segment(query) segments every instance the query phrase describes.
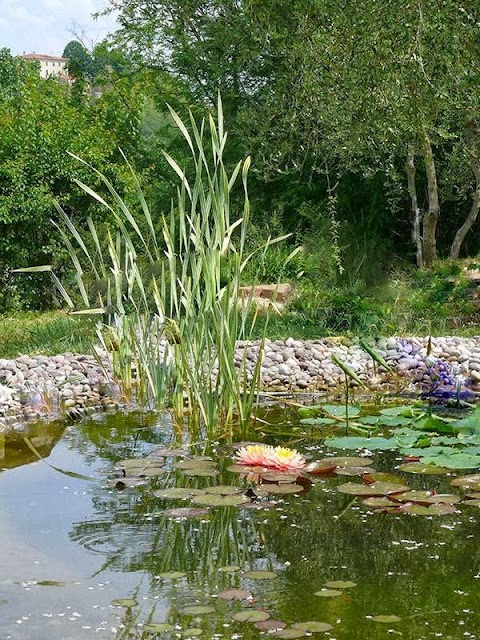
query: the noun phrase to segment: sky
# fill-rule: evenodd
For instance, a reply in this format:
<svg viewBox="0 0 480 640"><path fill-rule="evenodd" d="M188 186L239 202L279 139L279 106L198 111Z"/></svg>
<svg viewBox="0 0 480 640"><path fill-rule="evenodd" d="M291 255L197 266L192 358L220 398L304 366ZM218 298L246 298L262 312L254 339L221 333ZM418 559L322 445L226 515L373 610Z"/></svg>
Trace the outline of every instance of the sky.
<svg viewBox="0 0 480 640"><path fill-rule="evenodd" d="M9 48L14 55L33 52L54 55L61 55L66 44L73 39L79 39L73 35L73 31L82 37L82 41L88 49L101 40L110 32L115 31L115 20L113 16L104 17L94 21L90 14L102 10L106 4L105 0L0 0L0 48Z"/></svg>

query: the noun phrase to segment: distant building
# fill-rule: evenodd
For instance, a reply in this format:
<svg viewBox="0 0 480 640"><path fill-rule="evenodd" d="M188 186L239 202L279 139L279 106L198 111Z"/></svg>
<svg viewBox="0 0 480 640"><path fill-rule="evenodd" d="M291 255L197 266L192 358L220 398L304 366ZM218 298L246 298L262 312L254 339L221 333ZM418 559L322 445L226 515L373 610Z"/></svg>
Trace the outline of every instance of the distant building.
<svg viewBox="0 0 480 640"><path fill-rule="evenodd" d="M35 61L40 63L40 76L43 78L56 77L60 80L66 82L70 82L66 66L68 62L68 59L62 57L36 53L23 53L20 57L28 61Z"/></svg>

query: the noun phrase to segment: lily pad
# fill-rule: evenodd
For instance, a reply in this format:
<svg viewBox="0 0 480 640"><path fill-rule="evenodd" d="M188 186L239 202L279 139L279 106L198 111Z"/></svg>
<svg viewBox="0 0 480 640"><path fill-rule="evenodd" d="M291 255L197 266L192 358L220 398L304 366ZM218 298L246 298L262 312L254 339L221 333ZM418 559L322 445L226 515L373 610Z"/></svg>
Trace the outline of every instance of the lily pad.
<svg viewBox="0 0 480 640"><path fill-rule="evenodd" d="M283 629L287 627L286 623L282 622L283 621L269 619L261 622L255 623L255 627L263 631L272 631L279 630Z"/></svg>
<svg viewBox="0 0 480 640"><path fill-rule="evenodd" d="M296 494L301 493L304 489L304 487L298 484L287 484L289 483L280 484L264 483L255 487L255 493L259 495L276 494L282 495L291 494Z"/></svg>
<svg viewBox="0 0 480 640"><path fill-rule="evenodd" d="M377 482L370 484L346 483L338 486L337 491L350 495L370 497L377 496L383 496L398 493L402 493L409 490L408 486L401 485L393 483L380 482Z"/></svg>
<svg viewBox="0 0 480 640"><path fill-rule="evenodd" d="M378 472L370 473L362 477L362 481L370 484L376 482L385 482L403 485L404 483L404 479L391 473L385 472Z"/></svg>
<svg viewBox="0 0 480 640"><path fill-rule="evenodd" d="M194 604L195 605L189 605L180 609L180 613L184 615L193 616L197 616L210 614L215 612L215 608L211 606Z"/></svg>
<svg viewBox="0 0 480 640"><path fill-rule="evenodd" d="M173 457L180 457L188 455L188 450L176 448L178 449L159 448L151 452L150 456Z"/></svg>
<svg viewBox="0 0 480 640"><path fill-rule="evenodd" d="M225 507L236 506L251 500L243 494L231 495L202 494L204 495L193 496L192 503L205 506L218 507Z"/></svg>
<svg viewBox="0 0 480 640"><path fill-rule="evenodd" d="M261 610L256 610L252 609L243 611L233 614L232 618L237 621L242 622L251 622L255 623L262 622L269 620L271 616L268 612Z"/></svg>
<svg viewBox="0 0 480 640"><path fill-rule="evenodd" d="M426 464L422 462L410 462L402 464L398 467L401 471L409 473L428 475L442 475L448 473L449 469L444 467L438 466L431 464Z"/></svg>
<svg viewBox="0 0 480 640"><path fill-rule="evenodd" d="M250 599L254 596L251 592L241 589L230 589L220 592L218 595L219 598L230 601L237 600L241 600L239 601Z"/></svg>
<svg viewBox="0 0 480 640"><path fill-rule="evenodd" d="M242 488L237 486L225 485L220 485L216 486L208 487L204 490L208 494L218 495L225 496L238 494L243 492L245 490Z"/></svg>
<svg viewBox="0 0 480 640"><path fill-rule="evenodd" d="M281 630L272 632L272 636L273 635L280 638L292 640L297 638L304 637L307 632L292 628L286 628Z"/></svg>
<svg viewBox="0 0 480 640"><path fill-rule="evenodd" d="M136 600L132 598L119 598L112 601L112 605L117 607L130 608L134 607L138 604L137 600Z"/></svg>
<svg viewBox="0 0 480 640"><path fill-rule="evenodd" d="M330 463L335 465L337 467L369 467L372 462L371 458L364 457L346 456L341 457L334 457L325 459Z"/></svg>
<svg viewBox="0 0 480 640"><path fill-rule="evenodd" d="M216 463L212 460L196 459L190 459L188 460L184 460L176 463L173 468L177 470L204 468L208 467L209 468L216 467Z"/></svg>
<svg viewBox="0 0 480 640"><path fill-rule="evenodd" d="M186 572L174 571L168 571L170 572L165 572L158 574L158 577L162 579L168 580L172 580L172 581L180 579L186 576Z"/></svg>
<svg viewBox="0 0 480 640"><path fill-rule="evenodd" d="M249 570L251 571L246 571L243 575L245 578L257 580L272 580L276 578L278 574L272 571L264 570Z"/></svg>
<svg viewBox="0 0 480 640"><path fill-rule="evenodd" d="M170 509L163 510L163 514L168 517L181 518L187 518L202 517L210 514L208 509L197 508L189 507Z"/></svg>
<svg viewBox="0 0 480 640"><path fill-rule="evenodd" d="M196 489L177 487L173 487L169 488L166 488L155 491L153 495L159 498L170 499L185 499L190 498L195 495L199 495L204 493L204 491Z"/></svg>
<svg viewBox="0 0 480 640"><path fill-rule="evenodd" d="M329 581L325 583L326 588L337 589L347 589L352 588L357 586L358 585L354 582L350 581L335 580L333 581Z"/></svg>
<svg viewBox="0 0 480 640"><path fill-rule="evenodd" d="M217 570L220 572L225 573L233 573L239 571L241 567L237 565L226 565L228 566L221 567Z"/></svg>
<svg viewBox="0 0 480 640"><path fill-rule="evenodd" d="M324 588L326 589L321 589L321 590L314 593L315 596L328 598L337 597L343 595L343 591L334 589L330 589Z"/></svg>
<svg viewBox="0 0 480 640"><path fill-rule="evenodd" d="M394 615L378 615L373 617L372 616L372 621L380 623L391 624L397 623L401 621L401 617Z"/></svg>
<svg viewBox="0 0 480 640"><path fill-rule="evenodd" d="M328 459L324 459L320 460L309 462L303 469L303 471L311 475L320 475L332 472L336 469L337 465L335 462L332 462Z"/></svg>
<svg viewBox="0 0 480 640"><path fill-rule="evenodd" d="M415 417L415 412L411 405L397 405L399 406L389 407L380 410L379 413L382 415L396 416Z"/></svg>
<svg viewBox="0 0 480 640"><path fill-rule="evenodd" d="M300 622L292 624L291 628L296 629L310 633L320 633L330 631L333 627L332 625L327 623L316 621L309 621L305 622Z"/></svg>
<svg viewBox="0 0 480 640"><path fill-rule="evenodd" d="M395 449L398 445L396 438L373 437L355 436L342 436L344 437L329 438L325 440L325 444L330 447L345 449L357 449L380 450Z"/></svg>
<svg viewBox="0 0 480 640"><path fill-rule="evenodd" d="M278 482L279 483L295 483L297 479L298 474L275 472L271 472L263 475L262 477L265 481L274 483Z"/></svg>
<svg viewBox="0 0 480 640"><path fill-rule="evenodd" d="M455 504L461 501L460 496L449 494L435 494L429 491L412 490L392 497L397 501L405 503L409 502L421 504Z"/></svg>
<svg viewBox="0 0 480 640"><path fill-rule="evenodd" d="M147 480L143 477L144 478L136 477L123 477L125 478L116 479L108 483L115 488L120 491L128 488L132 488L141 486L145 486L147 484Z"/></svg>
<svg viewBox="0 0 480 640"><path fill-rule="evenodd" d="M393 505L392 501L385 497L369 497L361 502L366 506L372 508L377 508L392 507Z"/></svg>
<svg viewBox="0 0 480 640"><path fill-rule="evenodd" d="M167 623L147 623L143 626L143 630L149 633L159 634L173 631L176 628L172 625Z"/></svg>
<svg viewBox="0 0 480 640"><path fill-rule="evenodd" d="M454 505L440 503L427 506L416 504L409 504L403 505L399 507L399 511L410 514L414 515L433 516L438 516L449 515L456 512Z"/></svg>
<svg viewBox="0 0 480 640"><path fill-rule="evenodd" d="M212 467L197 467L195 468L189 468L182 471L183 475L193 477L213 477L219 475L220 472Z"/></svg>
<svg viewBox="0 0 480 640"><path fill-rule="evenodd" d="M367 474L371 475L375 473L375 471L373 468L356 466L336 467L335 473L340 476L361 476Z"/></svg>
<svg viewBox="0 0 480 640"><path fill-rule="evenodd" d="M203 634L204 633L203 629L194 627L196 628L188 628L182 631L180 631L180 634L185 637L197 637Z"/></svg>
<svg viewBox="0 0 480 640"><path fill-rule="evenodd" d="M454 487L458 487L470 490L476 491L480 491L480 474L473 474L465 476L459 477L452 480L450 484Z"/></svg>

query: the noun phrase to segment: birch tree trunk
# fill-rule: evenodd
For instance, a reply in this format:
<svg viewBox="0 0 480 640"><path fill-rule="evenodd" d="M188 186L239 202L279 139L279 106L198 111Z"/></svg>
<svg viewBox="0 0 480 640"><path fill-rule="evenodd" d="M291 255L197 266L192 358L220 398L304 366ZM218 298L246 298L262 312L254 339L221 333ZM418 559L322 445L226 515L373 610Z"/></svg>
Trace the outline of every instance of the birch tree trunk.
<svg viewBox="0 0 480 640"><path fill-rule="evenodd" d="M427 180L428 198L428 210L425 214L423 220L423 254L424 266L429 268L437 257L436 242L436 232L440 211L435 163L430 140L425 129L422 133L422 147L424 159Z"/></svg>
<svg viewBox="0 0 480 640"><path fill-rule="evenodd" d="M409 192L411 202L412 222L412 240L415 247L416 255L416 264L420 270L423 266L423 252L421 232L421 213L418 205L418 201L415 178L416 174L415 159L415 149L413 145L409 145L407 153L406 169L407 173L408 192Z"/></svg>
<svg viewBox="0 0 480 640"><path fill-rule="evenodd" d="M475 148L475 144L478 132L474 124L471 121L467 126L467 143L469 147L470 163L475 179L475 190L473 195L472 204L468 215L464 223L457 231L451 246L450 257L454 259L459 259L460 250L466 236L476 221L480 208L480 161L477 152Z"/></svg>

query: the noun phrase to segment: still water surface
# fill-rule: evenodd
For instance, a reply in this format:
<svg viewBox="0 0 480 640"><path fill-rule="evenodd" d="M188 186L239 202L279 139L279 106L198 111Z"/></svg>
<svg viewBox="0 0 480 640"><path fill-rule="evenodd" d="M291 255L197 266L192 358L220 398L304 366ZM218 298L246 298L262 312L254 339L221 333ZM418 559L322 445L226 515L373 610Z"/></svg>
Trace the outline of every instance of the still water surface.
<svg viewBox="0 0 480 640"><path fill-rule="evenodd" d="M164 515L166 508L191 506L189 501L157 499L152 492L167 486L202 488L222 484L241 484L247 488L248 480L226 470L232 461L233 449L226 443L201 442L190 447L191 454L212 455L222 473L214 477L190 477L175 469L151 479L147 485L119 491L109 485L117 460L148 455L152 450L183 444L172 440L168 421L153 415L101 416L67 428L56 425L29 427L28 435L49 464L94 477L95 481L70 477L35 459L19 434L5 434L0 476L0 638L18 640L79 640L94 638L136 639L158 637L145 631L146 622L168 622L175 628L157 636L166 639L195 637L192 628L202 630L202 638L249 639L276 637L248 623L235 622L231 615L248 607L263 610L286 624L314 620L332 624L332 630L312 637L345 640L377 640L399 636L407 640L480 638L480 509L459 505L459 513L436 518L393 514L374 514L350 496L338 493L335 487L351 478L323 478L300 495L274 496L276 503L269 509L215 507L208 516L179 520ZM403 474L411 488L434 488L443 493L450 490L448 476L419 477ZM357 585L332 598L315 596L331 580L352 581ZM294 444L316 459L330 453L317 441L310 439ZM249 601L225 601L216 595L232 587L253 593ZM397 463L392 452L374 456L376 470L393 470ZM278 575L272 580L259 580L243 576L250 569L271 570ZM194 604L213 606L213 612L196 616L185 615L180 610ZM402 620L380 623L371 619L377 615L397 616ZM290 436L268 437L269 444L292 443ZM180 571L184 576L173 580L160 574ZM132 599L131 606L116 606L117 599ZM166 469L177 459L165 458ZM260 440L257 432L248 436L249 440ZM288 425L278 428L288 434Z"/></svg>

